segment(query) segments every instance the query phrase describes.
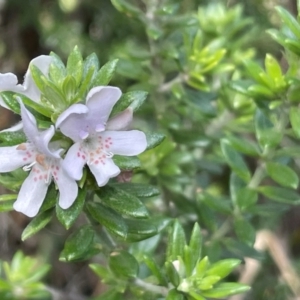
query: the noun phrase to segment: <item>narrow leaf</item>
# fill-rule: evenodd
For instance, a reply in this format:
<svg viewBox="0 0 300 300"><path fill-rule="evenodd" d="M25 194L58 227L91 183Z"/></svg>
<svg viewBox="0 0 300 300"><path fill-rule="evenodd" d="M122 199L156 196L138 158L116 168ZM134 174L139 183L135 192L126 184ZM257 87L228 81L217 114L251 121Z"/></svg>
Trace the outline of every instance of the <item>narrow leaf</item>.
<svg viewBox="0 0 300 300"><path fill-rule="evenodd" d="M24 241L35 234L46 226L51 220L53 216L53 210L48 210L39 214L34 218L31 221L26 227L22 233L21 239Z"/></svg>
<svg viewBox="0 0 300 300"><path fill-rule="evenodd" d="M115 251L117 252L112 252L110 255L109 262L109 266L111 270L117 277L126 278L134 278L138 275L139 265L137 261L134 256L129 253L125 251Z"/></svg>
<svg viewBox="0 0 300 300"><path fill-rule="evenodd" d="M85 201L86 195L86 189L79 189L78 195L75 201L70 208L66 209L62 209L57 202L56 209L56 213L57 217L60 222L67 230L70 229L78 217L82 210Z"/></svg>
<svg viewBox="0 0 300 300"><path fill-rule="evenodd" d="M87 203L87 207L88 211L94 220L100 223L106 227L109 231L125 239L127 236L128 228L124 220L121 215L118 214L113 210L99 203Z"/></svg>
<svg viewBox="0 0 300 300"><path fill-rule="evenodd" d="M221 146L222 152L227 162L234 172L238 175L243 179L247 181L250 180L251 176L247 166L242 157L242 156L231 147L226 140L221 140Z"/></svg>
<svg viewBox="0 0 300 300"><path fill-rule="evenodd" d="M183 229L179 222L175 220L172 228L170 228L168 240L167 255L167 260L172 261L177 260L178 256L183 257L184 249L184 247L186 244L185 234Z"/></svg>
<svg viewBox="0 0 300 300"><path fill-rule="evenodd" d="M297 189L297 188L299 184L299 179L297 173L291 168L285 165L283 165L279 163L273 162L267 162L266 165L266 169L269 176L275 181L283 186L295 189Z"/></svg>
<svg viewBox="0 0 300 300"><path fill-rule="evenodd" d="M96 75L92 84L92 87L104 85L106 85L109 83L113 76L118 62L118 59L117 59L107 62L104 66L103 65Z"/></svg>
<svg viewBox="0 0 300 300"><path fill-rule="evenodd" d="M107 206L122 214L130 217L139 218L144 218L149 216L148 212L146 208L142 202L138 198L133 195L115 187L106 186L100 190L97 194L102 202Z"/></svg>

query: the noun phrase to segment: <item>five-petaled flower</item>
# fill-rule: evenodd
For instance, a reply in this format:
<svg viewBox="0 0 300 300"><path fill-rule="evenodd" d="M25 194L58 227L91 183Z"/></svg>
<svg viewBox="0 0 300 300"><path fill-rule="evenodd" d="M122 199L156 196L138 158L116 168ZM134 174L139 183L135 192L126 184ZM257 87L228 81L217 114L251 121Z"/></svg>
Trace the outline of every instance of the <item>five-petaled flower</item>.
<svg viewBox="0 0 300 300"><path fill-rule="evenodd" d="M63 166L70 176L78 181L82 176L84 166L86 163L96 179L98 186L104 186L110 178L117 176L121 172L112 159L113 155L133 156L141 153L146 149L147 143L145 134L143 132L136 130L125 131L132 119L132 109L129 108L109 120L108 119L113 107L121 96L120 88L108 86L100 86L92 89L87 95L86 104L75 104L71 106L59 116L56 123L56 127L60 129L63 134L71 138L75 143L71 146L64 159Z"/></svg>
<svg viewBox="0 0 300 300"><path fill-rule="evenodd" d="M28 140L28 142L16 146L6 147L0 147L0 153L1 161L0 168L0 172L9 172L23 166L25 171L31 170L30 174L25 180L21 187L18 197L14 205L15 210L21 212L30 217L36 216L43 202L50 184L53 178L60 192L59 205L64 209L69 208L73 203L77 197L78 189L76 181L69 176L61 166L62 162L60 155L62 149L58 149L54 143L49 143L55 132L55 129L53 125L48 129L44 131L39 131L34 117L25 107L21 102L21 114L23 125L23 130Z"/></svg>

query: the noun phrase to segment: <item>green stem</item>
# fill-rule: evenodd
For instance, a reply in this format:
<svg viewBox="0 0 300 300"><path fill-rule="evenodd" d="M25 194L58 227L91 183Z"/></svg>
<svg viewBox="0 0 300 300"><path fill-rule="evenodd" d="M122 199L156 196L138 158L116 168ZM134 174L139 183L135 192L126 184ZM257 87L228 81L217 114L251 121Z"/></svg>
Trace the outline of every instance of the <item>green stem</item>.
<svg viewBox="0 0 300 300"><path fill-rule="evenodd" d="M254 189L258 187L261 182L264 178L266 173L264 164L263 164L256 168L256 169L253 176L248 185L248 187Z"/></svg>
<svg viewBox="0 0 300 300"><path fill-rule="evenodd" d="M161 286L154 285L146 282L139 278L136 278L133 282L135 285L141 288L146 291L156 294L159 294L164 296L165 297L167 296L169 291L168 288Z"/></svg>

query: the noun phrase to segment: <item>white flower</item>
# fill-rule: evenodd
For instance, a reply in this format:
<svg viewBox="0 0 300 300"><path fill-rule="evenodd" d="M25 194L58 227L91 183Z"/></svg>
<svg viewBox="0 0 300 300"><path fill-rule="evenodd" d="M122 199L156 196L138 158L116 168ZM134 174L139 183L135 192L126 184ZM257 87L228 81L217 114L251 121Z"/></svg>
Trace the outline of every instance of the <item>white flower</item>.
<svg viewBox="0 0 300 300"><path fill-rule="evenodd" d="M57 120L56 126L61 129L61 132L72 139L75 143L69 150L66 155L63 165L65 169L72 178L79 180L82 176L84 166L86 163L96 179L98 186L104 186L110 178L117 176L120 172L119 167L115 165L112 159L114 154L118 155L131 156L138 155L146 149L147 143L145 134L139 130L123 131L129 124L132 119L132 110L129 108L113 118L109 120L108 119L113 107L121 96L120 88L108 86L94 87L87 95L86 104L74 104L61 114Z"/></svg>
<svg viewBox="0 0 300 300"><path fill-rule="evenodd" d="M34 117L25 107L21 102L21 114L24 132L28 140L28 142L16 146L8 147L0 147L0 154L1 159L0 172L9 172L23 166L25 171L31 170L29 175L25 180L19 192L18 197L14 205L14 209L30 217L36 216L43 202L47 192L48 187L53 179L58 187L60 193L59 204L63 209L69 208L73 203L77 197L78 189L76 181L69 177L61 165L62 161L60 155L61 149L56 149L55 144L49 143L55 132L54 125L44 131L39 131Z"/></svg>
<svg viewBox="0 0 300 300"><path fill-rule="evenodd" d="M29 67L25 75L23 84L18 84L18 80L15 74L11 73L6 73L4 74L0 73L0 92L6 91L10 91L20 93L26 96L32 100L36 102L40 102L40 98L41 94L33 79ZM29 66L32 64L36 66L46 77L47 72L48 74L50 64L52 60L51 56L42 55L37 57L30 62ZM3 100L0 95L0 106L10 109Z"/></svg>

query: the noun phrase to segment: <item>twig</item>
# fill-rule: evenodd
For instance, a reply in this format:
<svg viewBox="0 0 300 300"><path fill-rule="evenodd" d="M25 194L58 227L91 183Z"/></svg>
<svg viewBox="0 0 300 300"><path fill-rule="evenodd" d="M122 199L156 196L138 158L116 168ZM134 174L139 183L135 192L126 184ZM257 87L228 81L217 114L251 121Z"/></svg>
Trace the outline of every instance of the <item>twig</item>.
<svg viewBox="0 0 300 300"><path fill-rule="evenodd" d="M268 251L273 259L279 270L283 279L289 287L295 296L295 300L300 300L300 280L290 261L280 240L275 234L268 230L263 230L258 232L255 243L254 248L259 251ZM252 284L259 272L261 268L261 262L251 258L245 258L245 269L243 273L240 278L239 282L250 285ZM243 300L245 296L242 294L233 296L228 300Z"/></svg>
<svg viewBox="0 0 300 300"><path fill-rule="evenodd" d="M146 282L138 278L137 278L132 282L136 285L140 287L145 290L155 294L159 294L164 296L168 296L167 295L169 291L166 287L154 285Z"/></svg>

